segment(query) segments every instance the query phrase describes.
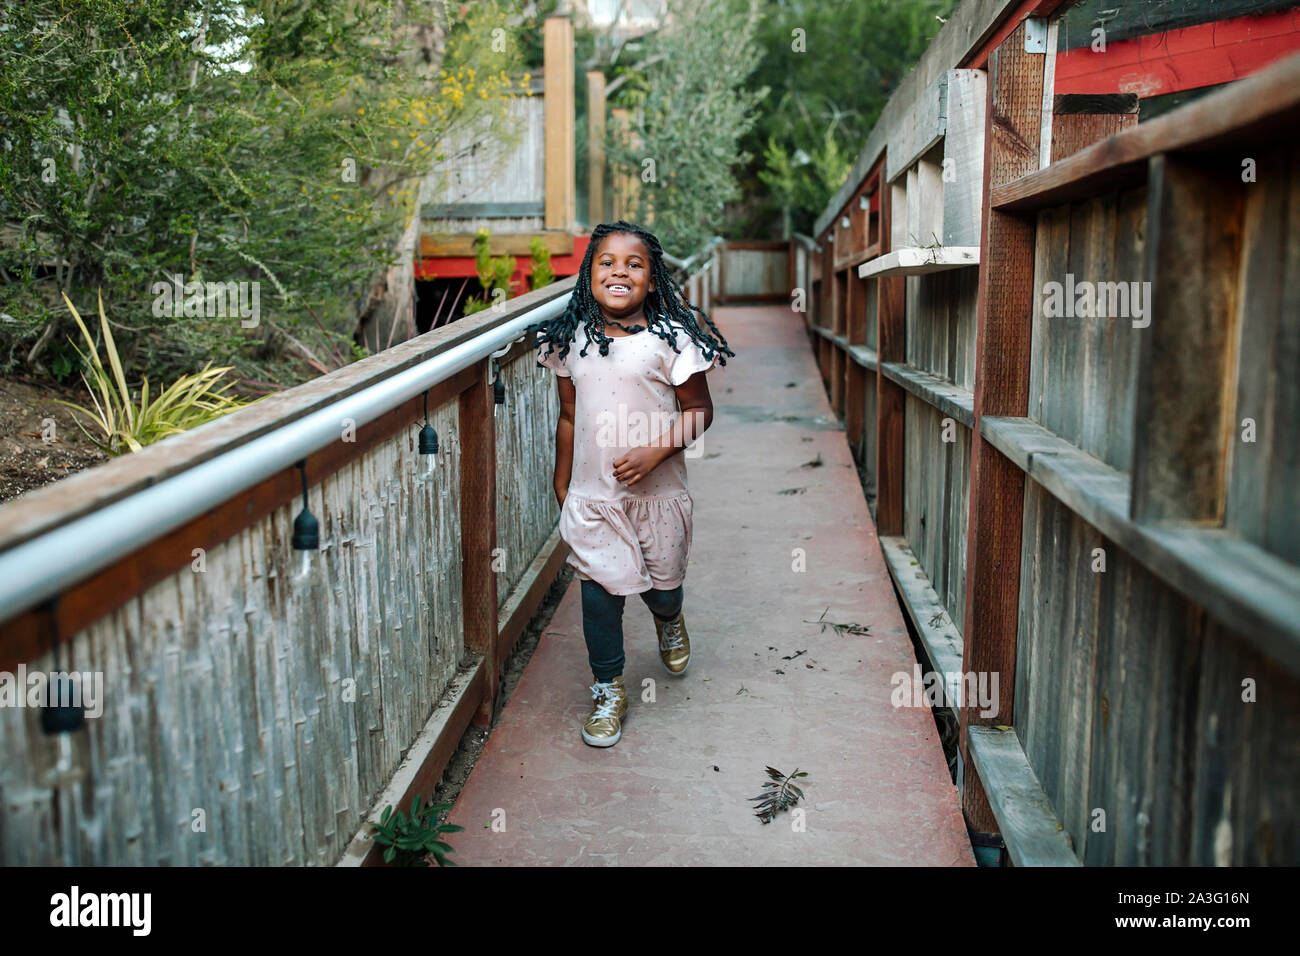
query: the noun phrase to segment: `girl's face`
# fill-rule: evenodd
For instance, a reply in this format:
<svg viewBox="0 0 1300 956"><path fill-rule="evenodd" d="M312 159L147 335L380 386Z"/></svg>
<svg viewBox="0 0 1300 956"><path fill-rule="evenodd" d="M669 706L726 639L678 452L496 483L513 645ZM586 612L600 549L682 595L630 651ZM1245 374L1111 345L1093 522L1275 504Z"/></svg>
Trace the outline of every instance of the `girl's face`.
<svg viewBox="0 0 1300 956"><path fill-rule="evenodd" d="M591 275L591 294L606 315L613 318L623 318L639 313L648 293L656 290L651 275L651 257L645 243L633 234L616 233L605 237L593 256Z"/></svg>

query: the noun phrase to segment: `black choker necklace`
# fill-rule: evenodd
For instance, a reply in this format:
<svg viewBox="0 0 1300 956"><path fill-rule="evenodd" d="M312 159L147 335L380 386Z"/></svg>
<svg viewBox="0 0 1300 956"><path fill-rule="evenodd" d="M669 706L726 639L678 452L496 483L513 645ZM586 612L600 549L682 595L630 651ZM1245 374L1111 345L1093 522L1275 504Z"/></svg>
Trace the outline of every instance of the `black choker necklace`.
<svg viewBox="0 0 1300 956"><path fill-rule="evenodd" d="M629 333L635 333L643 330L647 327L639 325L635 325L630 328L612 319L602 316L602 323L611 324Z"/></svg>

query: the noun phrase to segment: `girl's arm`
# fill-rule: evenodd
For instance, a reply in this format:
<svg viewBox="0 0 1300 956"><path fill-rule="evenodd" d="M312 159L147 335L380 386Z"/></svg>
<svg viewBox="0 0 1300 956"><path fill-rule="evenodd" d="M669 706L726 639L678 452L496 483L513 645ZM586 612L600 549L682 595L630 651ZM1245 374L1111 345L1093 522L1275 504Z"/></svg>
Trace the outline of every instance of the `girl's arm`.
<svg viewBox="0 0 1300 956"><path fill-rule="evenodd" d="M675 387L680 414L669 429L646 445L633 448L615 462L615 478L628 486L635 484L673 455L678 453L698 438L712 423L714 411L705 371L693 375L681 385Z"/></svg>
<svg viewBox="0 0 1300 956"><path fill-rule="evenodd" d="M566 376L557 376L559 391L560 407L556 433L556 459L554 475L554 487L560 506L564 503L572 473L574 434L574 420L576 400L576 390L571 378Z"/></svg>
<svg viewBox="0 0 1300 956"><path fill-rule="evenodd" d="M698 438L712 423L714 411L705 371L694 373L683 385L675 386L676 395L681 414L673 425L656 443L662 453L661 461L679 452Z"/></svg>

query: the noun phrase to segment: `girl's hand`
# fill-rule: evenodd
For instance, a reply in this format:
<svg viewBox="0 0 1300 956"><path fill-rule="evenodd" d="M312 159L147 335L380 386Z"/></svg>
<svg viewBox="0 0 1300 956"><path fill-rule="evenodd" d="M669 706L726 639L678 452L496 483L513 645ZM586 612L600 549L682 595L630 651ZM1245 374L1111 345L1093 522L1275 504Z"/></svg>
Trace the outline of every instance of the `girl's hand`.
<svg viewBox="0 0 1300 956"><path fill-rule="evenodd" d="M663 459L663 449L650 446L638 446L631 449L614 462L614 477L629 487L648 475Z"/></svg>

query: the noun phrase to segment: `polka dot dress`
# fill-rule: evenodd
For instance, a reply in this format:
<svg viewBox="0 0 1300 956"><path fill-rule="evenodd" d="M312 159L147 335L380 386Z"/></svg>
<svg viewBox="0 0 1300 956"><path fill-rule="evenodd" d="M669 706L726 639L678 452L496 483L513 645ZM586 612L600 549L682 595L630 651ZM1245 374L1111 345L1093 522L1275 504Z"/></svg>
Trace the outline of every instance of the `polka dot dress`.
<svg viewBox="0 0 1300 956"><path fill-rule="evenodd" d="M672 589L684 582L693 527L693 500L688 490L685 451L677 452L629 488L614 476L614 462L635 446L646 445L671 428L681 414L673 386L685 383L693 374L721 365L717 354L710 360L680 325L671 325L679 351L649 330L611 338L608 355L600 356L599 343L579 327L563 362L559 357L560 346L538 344L538 362L574 382L576 395L572 476L559 520L559 535L571 547L567 561L581 580L594 580L612 594L629 595L655 588Z"/></svg>

